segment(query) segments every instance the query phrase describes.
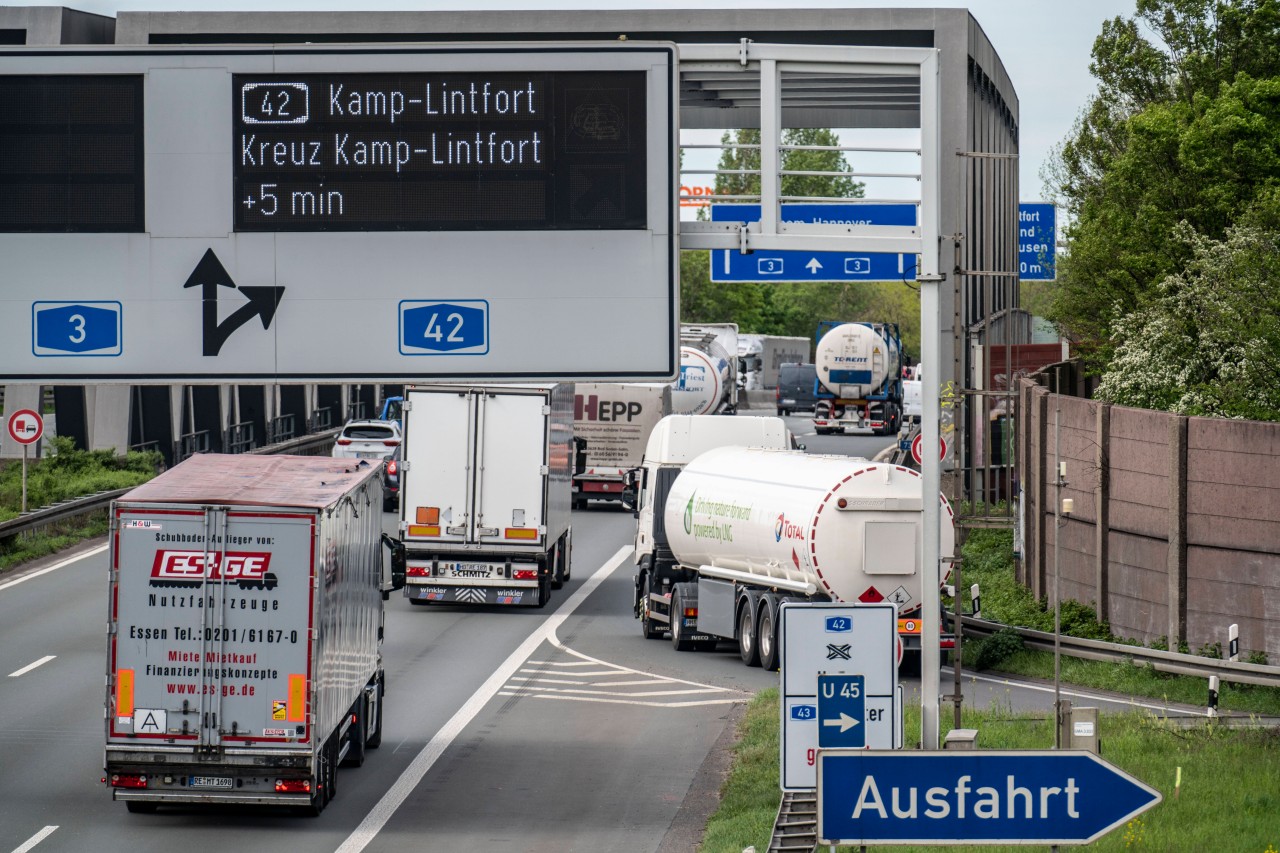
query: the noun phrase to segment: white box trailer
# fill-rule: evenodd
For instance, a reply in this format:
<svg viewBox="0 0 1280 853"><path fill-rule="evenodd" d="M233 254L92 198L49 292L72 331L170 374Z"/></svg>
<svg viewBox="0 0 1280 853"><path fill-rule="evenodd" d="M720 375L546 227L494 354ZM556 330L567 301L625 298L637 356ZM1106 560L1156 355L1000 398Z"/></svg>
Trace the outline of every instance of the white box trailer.
<svg viewBox="0 0 1280 853"><path fill-rule="evenodd" d="M573 508L584 508L589 499L620 502L625 474L642 463L646 444L655 425L671 411L671 387L663 384L625 383L577 383L575 387L574 434L584 446L582 465L573 477Z"/></svg>
<svg viewBox="0 0 1280 853"><path fill-rule="evenodd" d="M393 564L404 563L406 574L405 594L412 604L457 603L540 606L570 577L572 468L573 464L573 386L569 384L530 385L518 384L495 385L423 384L405 387L403 457L400 468L401 498L400 540L393 552Z"/></svg>
<svg viewBox="0 0 1280 853"><path fill-rule="evenodd" d="M318 813L334 795L339 763L362 764L366 749L378 746L382 737L384 599L399 581L385 572L382 557L380 466L363 461L314 457L199 454L116 500L111 511L108 612L105 771L115 799L126 801L130 811L153 811L158 805L194 803L292 805Z"/></svg>

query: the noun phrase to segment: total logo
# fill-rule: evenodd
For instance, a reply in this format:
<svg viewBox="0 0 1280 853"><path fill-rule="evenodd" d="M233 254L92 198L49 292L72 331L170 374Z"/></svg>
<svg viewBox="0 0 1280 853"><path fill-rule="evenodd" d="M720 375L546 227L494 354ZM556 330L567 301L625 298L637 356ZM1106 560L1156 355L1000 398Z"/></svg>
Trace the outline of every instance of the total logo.
<svg viewBox="0 0 1280 853"><path fill-rule="evenodd" d="M785 518L785 514L780 513L775 522L774 532L776 541L780 542L783 538L803 540L804 536L804 532L802 528L794 523Z"/></svg>

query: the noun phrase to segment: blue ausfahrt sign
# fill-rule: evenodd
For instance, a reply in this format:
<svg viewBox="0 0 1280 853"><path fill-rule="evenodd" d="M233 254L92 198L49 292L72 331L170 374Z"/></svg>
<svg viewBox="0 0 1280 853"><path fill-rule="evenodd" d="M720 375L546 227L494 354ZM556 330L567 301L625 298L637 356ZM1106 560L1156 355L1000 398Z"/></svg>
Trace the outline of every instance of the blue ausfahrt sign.
<svg viewBox="0 0 1280 853"><path fill-rule="evenodd" d="M818 835L820 844L861 845L881 843L952 844L1004 843L1087 844L1162 801L1162 794L1086 751L974 751L926 752L821 750L818 755Z"/></svg>
<svg viewBox="0 0 1280 853"><path fill-rule="evenodd" d="M61 356L116 357L122 354L122 303L115 301L59 302L39 301L32 304L33 325L32 352L37 357Z"/></svg>
<svg viewBox="0 0 1280 853"><path fill-rule="evenodd" d="M1053 203L1019 203L1019 276L1021 280L1032 280L1053 281L1056 276L1056 209Z"/></svg>
<svg viewBox="0 0 1280 853"><path fill-rule="evenodd" d="M733 250L711 251L711 282L883 281L894 280L914 280L916 263L915 255L872 253L812 252L764 250L745 255ZM916 204L912 203L894 204L782 204L781 217L784 222L913 226L917 224ZM712 221L753 222L760 219L760 205L712 204L711 210Z"/></svg>
<svg viewBox="0 0 1280 853"><path fill-rule="evenodd" d="M402 355L476 355L485 354L489 351L488 306L487 300L457 300L445 302L404 300L400 303L399 350Z"/></svg>

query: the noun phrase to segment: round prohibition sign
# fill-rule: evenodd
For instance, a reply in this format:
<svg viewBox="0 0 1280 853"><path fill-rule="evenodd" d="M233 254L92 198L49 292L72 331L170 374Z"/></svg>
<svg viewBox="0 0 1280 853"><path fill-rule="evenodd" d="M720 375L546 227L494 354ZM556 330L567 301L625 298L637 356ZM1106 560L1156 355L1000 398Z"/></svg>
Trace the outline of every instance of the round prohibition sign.
<svg viewBox="0 0 1280 853"><path fill-rule="evenodd" d="M8 417L8 434L15 441L23 445L33 444L41 438L44 426L42 418L37 412L27 409L22 409L14 412Z"/></svg>
<svg viewBox="0 0 1280 853"><path fill-rule="evenodd" d="M923 439L921 434L917 434L911 444L911 453L912 457L917 464L922 464L922 447ZM947 442L945 437L939 436L939 461L945 460L947 451Z"/></svg>

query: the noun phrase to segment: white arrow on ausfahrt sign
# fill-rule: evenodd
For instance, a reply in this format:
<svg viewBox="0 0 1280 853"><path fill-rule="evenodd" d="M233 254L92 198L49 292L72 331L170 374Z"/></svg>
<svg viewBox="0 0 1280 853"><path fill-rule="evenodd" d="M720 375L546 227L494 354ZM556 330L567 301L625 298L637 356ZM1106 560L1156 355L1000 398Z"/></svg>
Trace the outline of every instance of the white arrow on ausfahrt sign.
<svg viewBox="0 0 1280 853"><path fill-rule="evenodd" d="M811 259L805 266L812 274L816 274L823 266L817 259L811 257Z"/></svg>

